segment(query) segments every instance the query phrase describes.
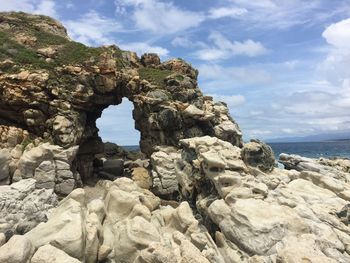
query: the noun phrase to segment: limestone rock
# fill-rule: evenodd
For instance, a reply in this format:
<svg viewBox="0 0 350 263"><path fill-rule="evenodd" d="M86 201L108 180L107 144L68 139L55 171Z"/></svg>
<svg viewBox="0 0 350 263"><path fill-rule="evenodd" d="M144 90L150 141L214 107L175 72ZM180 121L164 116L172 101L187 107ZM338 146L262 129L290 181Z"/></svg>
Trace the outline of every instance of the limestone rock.
<svg viewBox="0 0 350 263"><path fill-rule="evenodd" d="M262 255L266 254L277 242L282 240L287 235L291 232L295 234L308 233L309 229L306 223L299 217L295 211L287 207L276 205L272 205L260 200L250 199L241 199L230 207L222 200L218 200L209 206L209 214L214 222L218 225L225 235L230 240L234 242L239 246L244 248L248 253Z"/></svg>
<svg viewBox="0 0 350 263"><path fill-rule="evenodd" d="M31 263L79 263L82 262L70 256L61 250L60 250L49 244L43 246L38 249L34 255L31 260Z"/></svg>
<svg viewBox="0 0 350 263"><path fill-rule="evenodd" d="M0 181L3 181L9 178L10 174L9 168L10 154L8 150L6 149L1 149L0 152Z"/></svg>
<svg viewBox="0 0 350 263"><path fill-rule="evenodd" d="M152 154L151 159L151 164L153 168L152 173L153 186L152 187L154 192L158 194L165 195L170 195L178 191L178 183L175 171L175 160L179 159L180 155L177 149L173 147L158 147L157 149L158 151Z"/></svg>
<svg viewBox="0 0 350 263"><path fill-rule="evenodd" d="M78 147L72 147L65 149L59 146L46 143L44 143L25 151L18 161L18 168L15 173L18 180L22 178L32 178L36 179L36 187L39 188L55 189L55 193L66 195L70 193L74 188L79 178L72 173L71 169L71 165L78 151Z"/></svg>
<svg viewBox="0 0 350 263"><path fill-rule="evenodd" d="M32 64L38 65L34 68L23 59L16 57L8 51L0 65L3 72L0 77L0 91L2 95L0 103L0 116L4 121L4 129L7 139L0 138L0 147L3 141L13 147L22 142L26 131L30 138L37 138L65 148L79 147L76 163L72 170L73 174L79 173L82 180L87 180L94 175L94 156L101 153L102 143L98 135L96 121L107 106L120 104L123 98L129 99L134 105L133 115L136 129L140 131L140 146L142 151L149 158L156 150L156 146L166 146L177 147L181 139L207 135L214 136L238 146L242 146L242 134L238 126L231 117L226 104L214 102L200 92L197 81L198 71L182 59L173 59L162 63L156 54L144 54L140 60L134 52L120 50L117 46L94 48L85 47L69 40L61 23L47 17L35 15L11 13L1 13L0 31L5 33L5 41L11 44L10 38L16 40L24 51L20 53L35 52L39 55L33 58ZM57 190L64 194L71 188L71 182L59 182ZM58 39L60 44L54 44L46 39ZM33 169L28 166L29 174L26 178L32 177ZM48 36L44 38L37 37L41 32ZM16 172L15 179L20 179L22 175ZM13 137L13 131L17 131L17 135ZM19 127L12 127L14 122Z"/></svg>
<svg viewBox="0 0 350 263"><path fill-rule="evenodd" d="M0 247L0 262L5 263L29 263L33 250L31 242L27 238L23 236L15 235L4 245Z"/></svg>
<svg viewBox="0 0 350 263"><path fill-rule="evenodd" d="M41 222L46 221L50 210L57 205L57 198L52 189L35 189L36 181L33 179L26 179L8 186L0 186L0 232L5 232L9 230L22 234L27 232Z"/></svg>
<svg viewBox="0 0 350 263"><path fill-rule="evenodd" d="M84 255L83 225L84 215L84 207L83 200L79 200L84 197L84 192L76 197L73 191L71 194L73 198L68 197L62 201L60 206L53 211L50 216L48 221L39 225L24 235L32 242L33 246L37 249L40 247L50 243L56 245L54 246L71 256L78 259L83 259ZM79 192L79 189L75 190Z"/></svg>
<svg viewBox="0 0 350 263"><path fill-rule="evenodd" d="M133 169L132 174L132 178L135 183L140 187L144 189L150 189L152 185L152 179L148 170L142 167L137 167Z"/></svg>
<svg viewBox="0 0 350 263"><path fill-rule="evenodd" d="M245 144L242 150L242 158L247 165L250 165L254 167L258 167L261 171L268 172L272 171L275 165L275 161L274 154L270 146L269 146L262 142L258 140L250 140L252 141L246 144Z"/></svg>

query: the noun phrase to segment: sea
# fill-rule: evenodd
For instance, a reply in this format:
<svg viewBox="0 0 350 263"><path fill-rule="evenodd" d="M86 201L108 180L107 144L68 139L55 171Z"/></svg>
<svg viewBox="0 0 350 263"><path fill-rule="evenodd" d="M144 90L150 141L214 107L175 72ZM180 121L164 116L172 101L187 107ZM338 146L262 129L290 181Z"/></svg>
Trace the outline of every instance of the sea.
<svg viewBox="0 0 350 263"><path fill-rule="evenodd" d="M324 157L327 158L333 158L337 157L346 158L350 159L350 140L341 140L337 141L333 141L313 142L299 142L277 143L268 143L273 150L277 160L281 153L294 154L300 155L305 157L316 158Z"/></svg>
<svg viewBox="0 0 350 263"><path fill-rule="evenodd" d="M284 142L278 143L268 143L273 150L277 161L281 153L294 154L300 155L305 157L316 158L324 157L327 158L333 158L337 157L346 158L350 159L350 140L339 140L335 141L311 142L294 142L282 143ZM133 145L129 146L121 146L127 150L135 151L139 150L139 145Z"/></svg>

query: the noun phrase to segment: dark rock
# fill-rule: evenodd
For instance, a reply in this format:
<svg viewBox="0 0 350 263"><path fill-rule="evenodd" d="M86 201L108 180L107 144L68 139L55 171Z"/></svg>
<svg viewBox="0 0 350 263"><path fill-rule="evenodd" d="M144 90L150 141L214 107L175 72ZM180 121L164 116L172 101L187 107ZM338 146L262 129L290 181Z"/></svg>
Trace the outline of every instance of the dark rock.
<svg viewBox="0 0 350 263"><path fill-rule="evenodd" d="M246 164L255 167L259 168L260 170L265 172L269 172L273 170L275 165L275 159L273 151L271 147L264 143L259 140L251 140L249 143L245 144L242 150L242 158Z"/></svg>

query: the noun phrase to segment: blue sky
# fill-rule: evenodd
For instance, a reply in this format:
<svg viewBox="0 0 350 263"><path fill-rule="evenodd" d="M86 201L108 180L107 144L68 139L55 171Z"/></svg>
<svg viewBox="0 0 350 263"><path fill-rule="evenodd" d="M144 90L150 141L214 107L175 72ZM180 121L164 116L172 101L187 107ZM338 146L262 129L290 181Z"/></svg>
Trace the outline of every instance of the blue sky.
<svg viewBox="0 0 350 263"><path fill-rule="evenodd" d="M199 83L203 92L229 104L231 114L241 127L246 139L253 138L269 139L278 137L303 136L312 134L350 131L350 0L215 0L183 0L173 1L151 0L88 0L84 1L64 0L57 1L45 0L0 0L0 11L18 10L49 15L59 19L67 28L72 39L94 46L105 44L116 44L123 49L136 51L140 55L145 52L158 52L163 61L176 56L184 58L200 70ZM137 144L140 135L133 130L133 121L131 115L132 104L124 103L118 107L106 109L98 123L103 139L116 141L122 144Z"/></svg>

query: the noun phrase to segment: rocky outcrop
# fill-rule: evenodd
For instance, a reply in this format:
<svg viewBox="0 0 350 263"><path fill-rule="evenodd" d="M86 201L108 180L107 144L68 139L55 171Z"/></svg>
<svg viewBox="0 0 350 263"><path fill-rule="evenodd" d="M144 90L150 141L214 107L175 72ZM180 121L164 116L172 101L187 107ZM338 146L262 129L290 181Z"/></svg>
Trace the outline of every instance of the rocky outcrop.
<svg viewBox="0 0 350 263"><path fill-rule="evenodd" d="M139 58L132 52L123 51L115 46L90 48L70 40L61 24L49 18L18 13L0 13L0 40L7 45L0 45L0 186L0 262L17 263L65 262L154 263L233 263L350 262L350 208L350 167L349 160L323 158L318 160L292 155L281 154L280 161L287 169L275 168L274 155L270 147L257 139L243 145L241 131L230 116L226 105L202 94L197 85L198 71L180 58L162 62L156 54L146 54ZM149 160L116 156L125 153L112 145L104 155L95 121L109 105L121 103L122 98L127 98L134 103L133 115L136 127L141 133L141 149ZM95 186L84 185L96 171L110 181L99 180ZM63 199L58 203L56 193Z"/></svg>
<svg viewBox="0 0 350 263"><path fill-rule="evenodd" d="M56 254L63 258L68 257L73 257L78 260L71 262L104 262L161 262L224 262L223 257L210 236L194 217L188 203L184 202L179 204L177 208L161 205L160 199L147 190L138 187L131 179L122 178L112 182L105 182L104 191L98 199L87 202L87 197L83 189L77 189L65 198L50 216L48 222L39 225L24 236L37 251L34 255L31 262L40 262L44 258L50 258Z"/></svg>
<svg viewBox="0 0 350 263"><path fill-rule="evenodd" d="M222 140L211 137L200 137L180 140L181 147L172 151L177 157L172 162L173 166L159 163L158 168L167 170L161 174L173 174L174 179L179 185L178 190L182 199L191 200L199 214L200 221L208 228L226 262L300 262L304 261L313 262L346 262L350 260L348 246L350 230L347 225L348 219L348 173L330 173L331 169L343 170L343 163L348 162L338 160L342 165L338 166L329 160L323 159L317 162L319 172L304 170L291 170L273 169L274 164L272 152L269 147L260 142L254 142L250 143L242 149ZM306 159L310 162L316 163L316 160ZM172 153L168 149L166 157ZM161 148L158 155L163 156ZM158 156L156 151L152 156Z"/></svg>
<svg viewBox="0 0 350 263"><path fill-rule="evenodd" d="M8 44L0 49L0 117L5 128L3 137L11 137L11 130L20 129L17 140L19 144L27 137L34 139L39 138L64 148L80 146L75 167L71 167L72 173L79 172L83 180L92 176L94 155L103 151L103 146L96 127L96 121L107 106L120 104L124 97L133 102L134 107L133 116L135 120L135 126L141 133L140 147L143 153L150 156L158 145L178 146L180 139L206 135L215 136L238 146L242 145L242 135L237 124L230 117L226 104L213 102L212 98L203 96L197 84L198 71L183 60L175 59L161 63L159 57L154 54L145 54L140 60L135 53L120 50L117 46L90 48L70 40L61 24L47 17L30 15L22 13L0 13L0 36L2 41Z"/></svg>

